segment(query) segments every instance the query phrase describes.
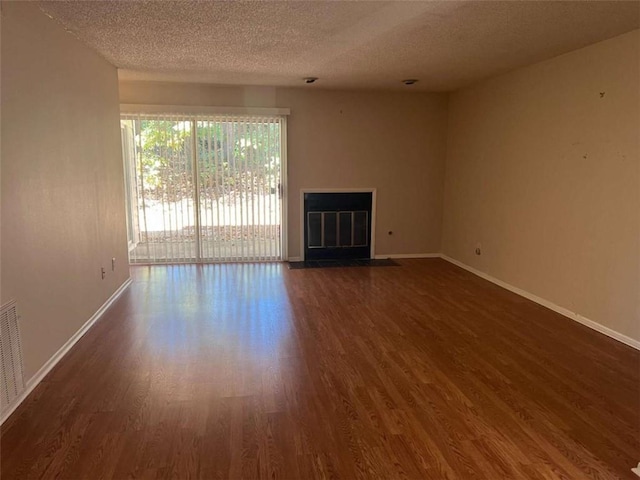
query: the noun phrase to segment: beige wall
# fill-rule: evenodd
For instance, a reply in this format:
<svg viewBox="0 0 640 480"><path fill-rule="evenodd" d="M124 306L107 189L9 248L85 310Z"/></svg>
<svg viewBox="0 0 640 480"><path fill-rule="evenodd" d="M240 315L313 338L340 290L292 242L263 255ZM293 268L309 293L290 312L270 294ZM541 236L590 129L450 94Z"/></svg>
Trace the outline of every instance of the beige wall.
<svg viewBox="0 0 640 480"><path fill-rule="evenodd" d="M121 103L269 107L287 107L292 110L288 120L289 220L289 256L300 256L300 188L328 188L377 187L377 203L376 254L436 253L440 251L442 203L446 133L447 96L443 94L395 93L313 90L312 85L308 88L218 87L204 85L138 82L120 82ZM391 237L386 233L390 230L394 232Z"/></svg>
<svg viewBox="0 0 640 480"><path fill-rule="evenodd" d="M635 339L640 341L640 73L640 33L635 31L529 67L524 68L452 94L450 104L443 230L443 252L455 259ZM474 250L477 242L482 243L482 256L475 256Z"/></svg>
<svg viewBox="0 0 640 480"><path fill-rule="evenodd" d="M3 2L2 6L1 151L2 285L1 302L16 298L20 315L27 380L86 322L128 277L119 117L118 85L116 69L63 30L58 24L41 13L35 4L24 2ZM101 281L100 266L107 267L107 278ZM117 257L116 272L110 270L111 259Z"/></svg>

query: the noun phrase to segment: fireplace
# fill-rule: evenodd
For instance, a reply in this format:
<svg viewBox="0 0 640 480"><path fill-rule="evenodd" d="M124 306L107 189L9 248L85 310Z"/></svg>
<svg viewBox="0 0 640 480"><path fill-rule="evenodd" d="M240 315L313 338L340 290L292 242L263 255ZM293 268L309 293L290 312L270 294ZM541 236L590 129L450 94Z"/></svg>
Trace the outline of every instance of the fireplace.
<svg viewBox="0 0 640 480"><path fill-rule="evenodd" d="M305 192L303 197L304 201L303 208L304 223L303 229L304 260L355 259L371 259L372 214L373 196L372 191L362 192L340 192Z"/></svg>

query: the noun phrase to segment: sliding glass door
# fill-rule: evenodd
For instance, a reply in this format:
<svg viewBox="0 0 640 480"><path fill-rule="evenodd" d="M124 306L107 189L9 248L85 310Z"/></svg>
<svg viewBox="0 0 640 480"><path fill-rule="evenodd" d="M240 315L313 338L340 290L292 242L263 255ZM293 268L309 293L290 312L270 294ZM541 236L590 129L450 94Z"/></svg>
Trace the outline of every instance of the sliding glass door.
<svg viewBox="0 0 640 480"><path fill-rule="evenodd" d="M279 116L196 116L124 115L122 119L123 147L125 166L131 263L227 262L232 261L273 261L282 259L284 233L282 225L284 163L283 136L284 118Z"/></svg>

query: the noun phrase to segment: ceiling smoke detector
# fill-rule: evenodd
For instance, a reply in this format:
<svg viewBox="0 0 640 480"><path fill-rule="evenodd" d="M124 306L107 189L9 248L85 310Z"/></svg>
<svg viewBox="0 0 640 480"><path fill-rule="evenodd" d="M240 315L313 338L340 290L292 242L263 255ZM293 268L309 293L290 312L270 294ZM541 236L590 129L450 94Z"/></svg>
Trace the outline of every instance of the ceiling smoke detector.
<svg viewBox="0 0 640 480"><path fill-rule="evenodd" d="M404 79L406 80L402 80L402 82L403 84L408 86L413 85L419 81L416 79Z"/></svg>
<svg viewBox="0 0 640 480"><path fill-rule="evenodd" d="M316 77L306 77L303 79L306 84L311 84L315 82L315 81L319 79Z"/></svg>

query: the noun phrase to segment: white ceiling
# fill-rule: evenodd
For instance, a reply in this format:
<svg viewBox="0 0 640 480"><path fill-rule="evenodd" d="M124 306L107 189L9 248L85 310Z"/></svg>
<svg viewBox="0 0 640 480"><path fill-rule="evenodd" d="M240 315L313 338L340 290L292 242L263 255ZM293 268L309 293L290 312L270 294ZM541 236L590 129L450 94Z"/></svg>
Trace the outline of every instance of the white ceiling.
<svg viewBox="0 0 640 480"><path fill-rule="evenodd" d="M253 85L300 86L302 77L313 76L320 78L311 88L410 88L414 90L440 91L453 90L487 77L558 55L640 27L640 1L499 1L395 1L391 2L347 1L118 1L107 1L41 1L41 8L120 69L119 77L126 80L152 80ZM406 78L416 78L420 81L412 87L405 87L399 82Z"/></svg>

